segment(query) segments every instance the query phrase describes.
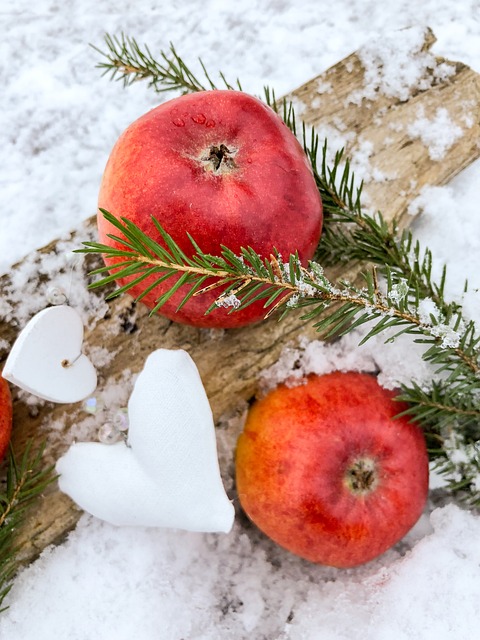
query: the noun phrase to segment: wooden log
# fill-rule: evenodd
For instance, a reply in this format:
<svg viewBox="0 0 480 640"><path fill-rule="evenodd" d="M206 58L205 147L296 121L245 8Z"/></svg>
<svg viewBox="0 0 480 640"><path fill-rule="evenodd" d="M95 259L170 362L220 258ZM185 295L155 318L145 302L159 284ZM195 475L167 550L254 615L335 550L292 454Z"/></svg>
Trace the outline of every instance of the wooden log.
<svg viewBox="0 0 480 640"><path fill-rule="evenodd" d="M216 421L255 395L258 373L275 362L286 344L300 336L314 337L313 329L293 313L280 323L272 319L251 327L236 330L212 331L183 326L159 316L149 317L148 310L125 296L108 304L104 302L104 293L87 292L89 260L80 268L71 269L66 258L67 252L81 246L82 241L95 238L96 220L92 217L66 239L56 241L29 256L0 279L0 368L21 328L43 302L38 293L46 292L50 285L62 285L69 290L70 303L82 313L86 325L85 352L92 358L99 372L99 385L95 396L106 401L104 413L96 417L87 413L82 403L66 406L39 401L14 388L14 446L19 452L29 438L47 441L45 464L55 462L74 440L94 440L99 423L120 402L125 406L136 373L140 371L148 354L156 348L184 348L191 354L199 367ZM389 222L396 216L403 227L413 218L407 214L408 206L426 185L443 185L480 155L480 76L464 65L435 58L429 51L435 37L427 30L422 46L405 51L422 71L414 83L392 89L382 76L383 57L371 49L353 54L287 96L292 99L301 118L309 125L314 124L319 134L345 146L365 179L365 193L368 205L373 210L380 209ZM30 561L49 544L60 542L78 520L81 511L53 485L35 505L18 536L24 562ZM451 127L452 134L441 147L420 135L419 120L434 127L442 122ZM401 45L403 36L400 31L396 36ZM334 279L339 270L327 274Z"/></svg>

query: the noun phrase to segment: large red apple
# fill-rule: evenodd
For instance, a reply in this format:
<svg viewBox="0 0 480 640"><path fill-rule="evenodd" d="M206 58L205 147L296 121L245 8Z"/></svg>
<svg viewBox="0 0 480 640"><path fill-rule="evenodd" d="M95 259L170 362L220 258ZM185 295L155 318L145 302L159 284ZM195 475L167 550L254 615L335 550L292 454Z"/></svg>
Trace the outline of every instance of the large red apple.
<svg viewBox="0 0 480 640"><path fill-rule="evenodd" d="M218 255L222 244L239 254L241 248L250 246L267 258L275 247L285 258L297 250L303 263L312 257L320 237L322 221L322 204L310 167L301 145L274 111L259 100L242 92L217 90L186 95L163 104L144 115L127 128L115 145L104 172L99 195L99 205L117 217L123 216L132 221L153 239L163 244L150 216L155 217L186 253L192 255L188 231L204 252ZM177 306L187 291L184 287L161 308L161 313L176 321L206 327L235 327L259 320L266 314L261 303L232 314L226 309L219 309L205 317L205 311L219 294L220 290L192 298L177 312ZM111 246L119 246L106 235L119 232L98 213L99 240ZM151 291L141 300L152 309L160 295L174 284L170 280ZM153 276L131 290L132 296L137 296L152 284Z"/></svg>
<svg viewBox="0 0 480 640"><path fill-rule="evenodd" d="M419 518L426 503L428 488L428 459L424 437L419 427L404 417L393 418L406 407L393 400L394 393L384 389L368 374L337 372L322 376L310 375L303 385L292 388L280 386L252 406L238 444L236 459L236 477L239 500L246 514L268 536L288 550L310 561L338 567L350 567L369 561L384 552L402 538Z"/></svg>
<svg viewBox="0 0 480 640"><path fill-rule="evenodd" d="M0 375L0 460L4 457L7 450L11 435L12 427L12 399L7 381Z"/></svg>

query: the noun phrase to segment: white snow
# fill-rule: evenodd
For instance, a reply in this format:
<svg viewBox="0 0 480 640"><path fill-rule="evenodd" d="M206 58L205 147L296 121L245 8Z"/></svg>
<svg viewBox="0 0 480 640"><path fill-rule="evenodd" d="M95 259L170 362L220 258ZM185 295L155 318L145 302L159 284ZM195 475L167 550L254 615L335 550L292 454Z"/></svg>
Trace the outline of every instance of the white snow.
<svg viewBox="0 0 480 640"><path fill-rule="evenodd" d="M128 528L115 528L88 516L84 517L64 545L46 551L34 565L18 577L10 597L11 608L4 614L0 629L9 640L49 638L54 630L57 638L108 640L127 640L133 636L146 640L166 639L221 640L228 638L316 639L346 640L359 633L370 640L449 640L456 637L475 638L478 621L478 584L480 556L478 541L478 519L454 505L433 510L429 520L424 517L410 534L402 549L389 551L385 556L361 568L344 571L313 565L290 556L271 544L260 544L256 533L244 533L237 524L229 536L203 535L171 530Z"/></svg>
<svg viewBox="0 0 480 640"><path fill-rule="evenodd" d="M240 299L233 293L227 296L223 296L219 297L216 301L216 305L219 307L229 308L232 307L235 309L239 307L241 303Z"/></svg>
<svg viewBox="0 0 480 640"><path fill-rule="evenodd" d="M99 182L108 154L120 132L134 119L169 96L156 95L141 82L124 91L119 83L109 83L94 67L100 57L88 44L102 45L103 34L124 32L149 45L154 54L171 42L197 71L199 54L213 74L220 68L231 81L240 76L244 90L260 95L266 82L280 94L297 87L361 46L367 81L363 94L350 99L367 99L375 89L403 101L419 80L427 85L451 68L435 64L427 51L413 59L408 52L429 25L437 37L433 53L468 64L480 72L480 25L478 0L380 3L375 0L339 0L334 4L316 0L225 3L215 0L133 4L125 0L39 1L5 0L0 11L0 77L2 82L0 272L9 271L14 262L62 234L64 238L60 253L51 252L41 263L33 253L23 268L14 270L14 283L6 300L0 300L0 314L21 324L45 304L41 273L58 273L57 281L87 322L99 322L106 310L102 295L88 294L77 286L70 256L69 232L95 211ZM200 640L255 638L269 640L342 640L353 636L374 640L475 638L478 633L480 586L480 518L452 504L442 505L434 488L432 502L419 523L402 543L370 564L348 571L313 565L292 556L267 540L240 515L229 535L188 533L177 530L115 527L85 515L63 545L49 549L17 577L0 618L0 637L10 640L85 639ZM411 208L423 212L414 225L415 235L434 252L435 278L444 262L448 262L447 295L461 299L471 317L479 317L480 195L480 162L476 162L446 186L426 188ZM264 378L266 386L288 375L293 384L302 372L344 369L379 371L379 382L391 388L403 380L424 383L432 373L421 359L421 348L405 336L390 346L379 336L357 349L360 332L328 347L318 342L291 346ZM466 104L464 121L451 124L443 110L427 123L420 112L415 132L438 161L451 147L460 128L467 134L475 115ZM125 406L134 381L127 370L120 385L104 391L105 410L88 415L67 435L58 420L55 436L69 441L90 438L109 412ZM237 415L225 418L217 429L217 443L227 494L234 442L243 418L243 406ZM396 51L393 30L411 26L411 43ZM342 144L340 123L332 121L331 151ZM108 366L109 354L95 349L89 355L98 366ZM432 488L441 486L441 477L432 472ZM372 173L365 141L364 168ZM11 302L23 301L14 319ZM454 442L460 460L469 453ZM468 293L462 293L466 274L470 279ZM381 167L375 167L375 179L382 179ZM319 98L330 87L318 86ZM0 335L0 349L9 348Z"/></svg>
<svg viewBox="0 0 480 640"><path fill-rule="evenodd" d="M433 160L438 161L442 160L447 152L459 138L463 136L464 130L451 119L447 109L443 108L438 108L434 117L430 119L425 116L423 109L419 109L418 118L412 124L408 126L407 131L412 138L419 138L423 144L428 148L429 157Z"/></svg>
<svg viewBox="0 0 480 640"><path fill-rule="evenodd" d="M480 547L478 543L478 520L451 505L434 511L429 518L434 531L426 535L403 559L396 559L362 579L328 583L326 590L329 596L325 599L319 598L313 587L293 620L288 638L318 639L317 631L322 629L322 637L341 640L351 638L357 634L360 625L363 637L373 640L448 640L458 637L475 637L478 620L478 564L480 557ZM463 602L448 596L457 593Z"/></svg>
<svg viewBox="0 0 480 640"><path fill-rule="evenodd" d="M348 97L348 101L357 105L364 99L371 100L375 99L377 92L403 101L407 100L414 90L425 90L434 84L436 80L447 78L453 74L455 70L454 65L449 65L445 63L437 63L433 52L424 50L424 43L426 30L419 25L405 30L400 39L394 34L382 34L374 38L359 49L359 58L365 70L364 88L360 92L355 92Z"/></svg>

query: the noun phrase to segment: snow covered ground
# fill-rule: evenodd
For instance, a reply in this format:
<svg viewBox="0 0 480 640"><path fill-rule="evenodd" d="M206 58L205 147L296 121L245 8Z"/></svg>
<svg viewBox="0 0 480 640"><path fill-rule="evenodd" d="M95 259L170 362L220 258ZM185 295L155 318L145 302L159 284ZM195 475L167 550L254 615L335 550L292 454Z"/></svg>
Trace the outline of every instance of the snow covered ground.
<svg viewBox="0 0 480 640"><path fill-rule="evenodd" d="M279 0L230 3L214 0L153 3L104 0L37 1L3 0L0 9L0 75L2 88L0 140L1 178L0 272L7 271L15 261L78 224L94 212L101 173L114 140L129 123L160 100L141 83L127 90L102 78L94 67L99 58L88 42L101 46L104 32L125 33L147 43L154 53L172 42L189 63L200 55L210 70L221 69L231 80L239 76L245 90L259 95L265 82L276 88L277 96L298 86L376 36L410 25L429 25L437 37L434 53L468 64L480 73L480 4L479 0L379 3L374 0L340 0L333 5L323 0ZM367 566L345 571L311 565L282 551L242 521L229 535L199 534L157 529L115 528L86 515L64 545L48 551L18 577L8 599L9 610L0 615L0 637L10 640L42 640L53 637L68 640L106 640L136 637L141 640L220 639L340 639L356 636L374 640L475 638L478 633L480 585L480 519L452 504L433 508L400 545ZM423 214L417 226L418 237L429 245L440 263L449 262L451 293L458 291L468 273L472 290L478 287L480 168L478 161L446 187L432 189L422 197ZM324 354L331 366L363 367L374 356L386 384L396 377L400 366L406 376L422 375L420 362L412 356L406 368L405 350L382 346L380 341L356 351L351 338ZM478 309L478 301L471 299L472 310Z"/></svg>

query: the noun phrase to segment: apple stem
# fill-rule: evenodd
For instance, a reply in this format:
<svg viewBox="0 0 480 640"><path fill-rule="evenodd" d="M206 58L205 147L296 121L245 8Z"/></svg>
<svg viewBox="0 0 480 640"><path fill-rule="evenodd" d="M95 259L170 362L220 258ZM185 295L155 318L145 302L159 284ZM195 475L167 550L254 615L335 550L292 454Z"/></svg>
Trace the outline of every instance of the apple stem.
<svg viewBox="0 0 480 640"><path fill-rule="evenodd" d="M378 476L376 464L372 458L358 458L347 468L345 475L345 481L349 489L356 495L366 495L376 488L378 481Z"/></svg>
<svg viewBox="0 0 480 640"><path fill-rule="evenodd" d="M218 172L222 164L228 168L235 168L236 165L231 154L233 154L223 142L220 146L213 145L210 149L209 156L205 160L210 163L213 171Z"/></svg>

